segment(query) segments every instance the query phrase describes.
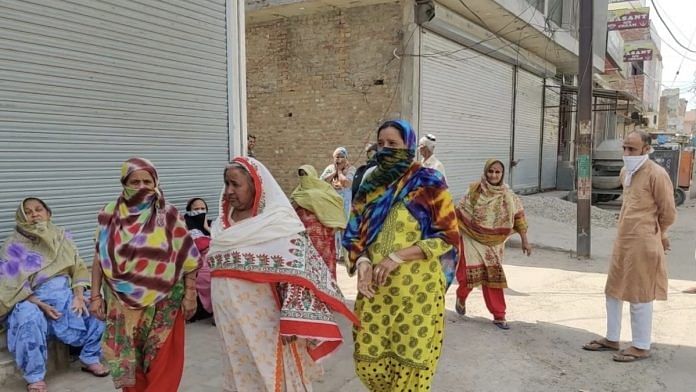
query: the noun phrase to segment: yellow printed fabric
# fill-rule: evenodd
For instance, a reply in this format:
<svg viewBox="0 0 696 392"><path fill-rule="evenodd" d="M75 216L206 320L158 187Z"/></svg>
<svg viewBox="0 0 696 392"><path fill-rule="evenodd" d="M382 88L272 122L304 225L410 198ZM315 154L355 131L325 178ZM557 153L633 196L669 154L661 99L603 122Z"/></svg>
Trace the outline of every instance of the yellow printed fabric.
<svg viewBox="0 0 696 392"><path fill-rule="evenodd" d="M299 177L299 184L292 193L291 198L297 205L312 212L319 220L323 226L335 229L345 229L347 220L344 210L344 200L329 183L320 179L314 167L310 165L303 165L299 169L305 171L306 175Z"/></svg>
<svg viewBox="0 0 696 392"><path fill-rule="evenodd" d="M367 248L367 255L375 266L390 253L413 245L420 246L427 259L405 262L392 272L385 286L378 287L375 297L371 299L358 295L355 310L361 321L361 328L354 331L355 351L354 356L357 374L370 391L429 391L441 351L444 331L444 301L445 285L444 276L439 258L453 247L440 238L421 240L421 231L418 223L402 202L392 208L377 239Z"/></svg>

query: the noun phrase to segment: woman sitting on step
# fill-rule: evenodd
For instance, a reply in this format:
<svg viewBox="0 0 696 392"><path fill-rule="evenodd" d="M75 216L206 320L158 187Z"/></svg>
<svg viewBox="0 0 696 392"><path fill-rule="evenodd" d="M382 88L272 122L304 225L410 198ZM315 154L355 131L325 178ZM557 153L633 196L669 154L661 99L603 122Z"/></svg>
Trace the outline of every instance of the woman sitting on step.
<svg viewBox="0 0 696 392"><path fill-rule="evenodd" d="M68 233L51 222L51 209L39 198L28 198L23 200L16 212L16 228L0 249L0 320L6 320L8 347L28 384L28 392L43 392L48 390L45 382L48 338L55 338L66 344L82 348L80 354L82 370L99 377L107 376L110 372L100 363L101 351L100 342L104 327L104 323L89 315L87 308L89 294L84 290L89 284L90 276L86 267Z"/></svg>

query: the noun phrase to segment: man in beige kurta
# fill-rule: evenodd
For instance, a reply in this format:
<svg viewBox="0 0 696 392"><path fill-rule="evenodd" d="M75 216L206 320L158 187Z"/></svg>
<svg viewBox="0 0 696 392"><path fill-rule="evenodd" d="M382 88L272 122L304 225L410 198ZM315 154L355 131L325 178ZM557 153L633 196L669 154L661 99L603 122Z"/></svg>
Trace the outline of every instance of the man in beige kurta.
<svg viewBox="0 0 696 392"><path fill-rule="evenodd" d="M614 355L614 360L620 362L631 362L649 357L650 353L652 325L652 305L654 300L666 300L668 288L665 251L669 250L667 231L676 219L676 209L674 199L674 188L667 172L660 166L647 157L650 150L650 136L642 132L633 132L626 137L623 148L625 165L621 175L623 186L623 202L618 223L617 234L605 289L607 313L607 338L590 342L583 348L594 351L618 350L620 337L623 300L630 303L632 338L632 346Z"/></svg>

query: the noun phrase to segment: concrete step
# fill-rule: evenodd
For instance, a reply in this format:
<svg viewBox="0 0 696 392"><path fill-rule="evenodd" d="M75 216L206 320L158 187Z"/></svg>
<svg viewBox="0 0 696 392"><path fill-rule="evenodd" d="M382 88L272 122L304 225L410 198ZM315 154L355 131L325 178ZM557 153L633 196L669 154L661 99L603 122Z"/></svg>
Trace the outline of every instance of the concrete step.
<svg viewBox="0 0 696 392"><path fill-rule="evenodd" d="M55 341L48 342L48 352L47 375L49 376L55 372L67 369L70 365L69 347L62 343ZM21 382L22 378L21 372L16 368L14 359L11 353L9 353L5 347L0 352L0 386L9 383L14 383Z"/></svg>
<svg viewBox="0 0 696 392"><path fill-rule="evenodd" d="M14 359L10 353L3 349L0 353L0 387L6 383L17 380L17 379L22 377L21 376L16 369Z"/></svg>

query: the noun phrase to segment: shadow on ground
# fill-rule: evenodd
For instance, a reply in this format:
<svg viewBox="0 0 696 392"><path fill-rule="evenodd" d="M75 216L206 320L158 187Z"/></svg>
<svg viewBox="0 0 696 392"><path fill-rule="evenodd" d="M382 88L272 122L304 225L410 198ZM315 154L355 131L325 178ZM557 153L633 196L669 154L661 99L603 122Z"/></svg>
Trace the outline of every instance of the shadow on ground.
<svg viewBox="0 0 696 392"><path fill-rule="evenodd" d="M540 321L535 323L510 321L511 330L503 331L494 326L490 319L478 316L462 317L453 312L448 312L445 347L433 391L474 392L497 391L612 391L616 392L651 391L693 391L696 386L693 365L696 361L696 347L677 346L658 343L654 344L652 358L635 363L625 364L613 362L611 353L589 352L581 349L582 345L599 336L586 330Z"/></svg>

